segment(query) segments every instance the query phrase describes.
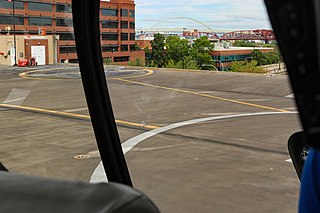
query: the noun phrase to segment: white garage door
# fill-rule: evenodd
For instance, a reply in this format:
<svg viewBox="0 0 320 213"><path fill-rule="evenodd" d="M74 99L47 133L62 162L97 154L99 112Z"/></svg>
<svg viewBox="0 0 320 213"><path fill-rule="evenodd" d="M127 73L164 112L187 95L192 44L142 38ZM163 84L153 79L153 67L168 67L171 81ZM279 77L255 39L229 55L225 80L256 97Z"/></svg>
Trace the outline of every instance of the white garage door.
<svg viewBox="0 0 320 213"><path fill-rule="evenodd" d="M45 65L46 63L46 59L45 57L46 53L45 46L31 46L31 52L32 58L33 56L36 60L37 65Z"/></svg>

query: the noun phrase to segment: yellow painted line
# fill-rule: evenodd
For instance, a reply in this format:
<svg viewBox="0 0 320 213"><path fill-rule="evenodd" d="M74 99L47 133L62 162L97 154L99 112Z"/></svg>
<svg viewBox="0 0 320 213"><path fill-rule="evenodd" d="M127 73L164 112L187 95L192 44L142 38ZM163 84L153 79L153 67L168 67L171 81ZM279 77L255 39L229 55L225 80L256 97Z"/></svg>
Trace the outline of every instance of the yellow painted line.
<svg viewBox="0 0 320 213"><path fill-rule="evenodd" d="M150 129L156 129L161 127L157 126L149 125L142 124L131 122L120 120L116 120L118 119L114 120L117 122L115 123L124 124L126 125L140 127Z"/></svg>
<svg viewBox="0 0 320 213"><path fill-rule="evenodd" d="M39 80L72 80L74 79L62 78L53 78L37 77L27 76L33 73L36 73L54 70L54 71L59 70L67 70L64 68L57 68L55 69L49 69L35 70L24 72L19 74L19 77L26 79ZM153 71L151 70L144 70L148 72L145 74L131 76L123 77L122 78L128 79L148 76L153 74ZM111 79L118 79L116 78L108 78Z"/></svg>
<svg viewBox="0 0 320 213"><path fill-rule="evenodd" d="M144 70L148 72L145 74L131 76L123 77L120 78L124 79L130 79L135 78L148 76L153 74L154 73L153 70L148 70L146 69ZM119 78L109 78L112 79L116 79L116 80Z"/></svg>
<svg viewBox="0 0 320 213"><path fill-rule="evenodd" d="M64 112L52 110L37 108L25 106L21 106L6 104L0 104L0 107L3 107L11 109L22 110L33 112L45 113L46 114L63 116L75 118L85 119L89 120L91 119L90 116L86 115L76 114L74 113ZM141 124L127 121L120 120L116 120L116 123L121 124L132 126L145 128L150 129L155 129L159 128L158 126L148 125Z"/></svg>
<svg viewBox="0 0 320 213"><path fill-rule="evenodd" d="M282 109L272 107L261 105L251 103L240 101L235 100L227 98L216 96L205 94L200 93L187 90L178 89L169 87L155 85L139 82L125 79L121 78L118 78L117 80L129 83L137 84L140 85L145 86L162 89L173 91L190 94L196 95L198 96L210 98L234 103L249 106L264 109L282 112L290 112L290 111Z"/></svg>
<svg viewBox="0 0 320 213"><path fill-rule="evenodd" d="M28 76L29 74L48 71L57 70L66 70L66 68L56 68L54 69L43 69L35 70L24 72L19 74L19 77L26 79L39 80L70 80L70 79L54 78L44 78L34 77Z"/></svg>

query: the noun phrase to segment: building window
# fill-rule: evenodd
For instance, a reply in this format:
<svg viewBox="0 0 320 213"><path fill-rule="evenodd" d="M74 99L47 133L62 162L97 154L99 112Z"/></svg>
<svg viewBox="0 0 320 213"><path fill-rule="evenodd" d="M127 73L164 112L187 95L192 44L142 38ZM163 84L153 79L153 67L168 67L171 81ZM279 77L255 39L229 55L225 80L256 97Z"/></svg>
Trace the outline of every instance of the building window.
<svg viewBox="0 0 320 213"><path fill-rule="evenodd" d="M135 16L135 11L134 10L130 10L129 15L130 17L134 18Z"/></svg>
<svg viewBox="0 0 320 213"><path fill-rule="evenodd" d="M74 34L73 33L63 32L58 32L57 35L59 35L59 40L74 40Z"/></svg>
<svg viewBox="0 0 320 213"><path fill-rule="evenodd" d="M130 29L135 29L135 22L130 22Z"/></svg>
<svg viewBox="0 0 320 213"><path fill-rule="evenodd" d="M52 10L52 6L51 4L39 3L35 3L29 2L28 5L28 10L37 11L46 11L51 12Z"/></svg>
<svg viewBox="0 0 320 213"><path fill-rule="evenodd" d="M7 0L3 1L0 1L0 8L12 9L13 5L13 3L12 2L8 2ZM15 9L24 9L24 5L23 2L16 1L14 2L15 6Z"/></svg>
<svg viewBox="0 0 320 213"><path fill-rule="evenodd" d="M0 24L9 25L13 25L13 20L14 22L13 16L9 15L11 16L4 15L0 15ZM24 25L24 18L22 17L17 17L16 15L15 20L15 24L18 25Z"/></svg>
<svg viewBox="0 0 320 213"><path fill-rule="evenodd" d="M32 35L35 34L39 34L38 30L30 30L29 29L28 34Z"/></svg>
<svg viewBox="0 0 320 213"><path fill-rule="evenodd" d="M103 53L104 52L117 52L118 50L118 46L116 45L103 45L101 49Z"/></svg>
<svg viewBox="0 0 320 213"><path fill-rule="evenodd" d="M118 16L118 10L116 9L101 9L101 12L102 16Z"/></svg>
<svg viewBox="0 0 320 213"><path fill-rule="evenodd" d="M128 9L123 9L119 10L122 11L120 13L122 17L128 17Z"/></svg>
<svg viewBox="0 0 320 213"><path fill-rule="evenodd" d="M128 45L121 45L121 51L128 51L129 49L128 50Z"/></svg>
<svg viewBox="0 0 320 213"><path fill-rule="evenodd" d="M117 41L118 39L119 34L117 33L103 33L102 36L102 40L104 40Z"/></svg>
<svg viewBox="0 0 320 213"><path fill-rule="evenodd" d="M135 51L136 49L136 45L130 45L130 51Z"/></svg>
<svg viewBox="0 0 320 213"><path fill-rule="evenodd" d="M102 28L118 28L118 22L116 21L104 21L100 22L102 23Z"/></svg>
<svg viewBox="0 0 320 213"><path fill-rule="evenodd" d="M29 17L28 20L29 25L32 26L52 26L52 19L50 18L34 17Z"/></svg>
<svg viewBox="0 0 320 213"><path fill-rule="evenodd" d="M121 40L123 40L127 41L128 39L128 33L121 33Z"/></svg>
<svg viewBox="0 0 320 213"><path fill-rule="evenodd" d="M76 47L74 46L60 46L60 48L59 49L61 54L72 53L76 53Z"/></svg>
<svg viewBox="0 0 320 213"><path fill-rule="evenodd" d="M135 40L135 33L130 33L130 40Z"/></svg>
<svg viewBox="0 0 320 213"><path fill-rule="evenodd" d="M72 19L64 18L57 18L56 21L56 26L67 26L72 27L73 25Z"/></svg>
<svg viewBox="0 0 320 213"><path fill-rule="evenodd" d="M73 12L72 11L72 9L71 5L65 4L57 4L56 7L56 12L69 13Z"/></svg>
<svg viewBox="0 0 320 213"><path fill-rule="evenodd" d="M128 22L126 21L121 21L121 29L128 29Z"/></svg>
<svg viewBox="0 0 320 213"><path fill-rule="evenodd" d="M114 57L114 62L125 62L129 61L129 56L124 56L126 57Z"/></svg>

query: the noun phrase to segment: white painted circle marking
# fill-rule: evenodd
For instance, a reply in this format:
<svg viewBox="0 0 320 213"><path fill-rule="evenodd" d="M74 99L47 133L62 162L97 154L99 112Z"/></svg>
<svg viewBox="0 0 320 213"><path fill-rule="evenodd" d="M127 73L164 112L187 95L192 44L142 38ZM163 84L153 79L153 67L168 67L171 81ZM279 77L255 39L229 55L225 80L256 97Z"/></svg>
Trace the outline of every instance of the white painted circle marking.
<svg viewBox="0 0 320 213"><path fill-rule="evenodd" d="M176 123L156 129L143 133L132 138L128 140L123 143L122 144L123 153L125 154L129 151L135 146L142 141L161 133L177 128L189 125L205 122L209 121L226 119L233 118L245 117L254 116L270 115L285 114L295 114L298 112L262 112L258 113L254 113L236 114L232 115L218 116L203 118L195 119ZM98 166L96 168L91 176L90 181L90 183L107 182L107 178L101 161Z"/></svg>

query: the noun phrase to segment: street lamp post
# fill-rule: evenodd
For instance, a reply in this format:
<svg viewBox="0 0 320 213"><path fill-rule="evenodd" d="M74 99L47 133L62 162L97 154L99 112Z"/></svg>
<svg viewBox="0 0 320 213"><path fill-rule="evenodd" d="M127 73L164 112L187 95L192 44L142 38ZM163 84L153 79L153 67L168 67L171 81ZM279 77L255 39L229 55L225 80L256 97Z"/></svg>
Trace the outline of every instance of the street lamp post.
<svg viewBox="0 0 320 213"><path fill-rule="evenodd" d="M14 65L12 66L17 66L17 56L16 52L17 54L16 47L16 26L15 11L15 0L9 0L9 2L12 2L13 19L13 27L14 43Z"/></svg>

